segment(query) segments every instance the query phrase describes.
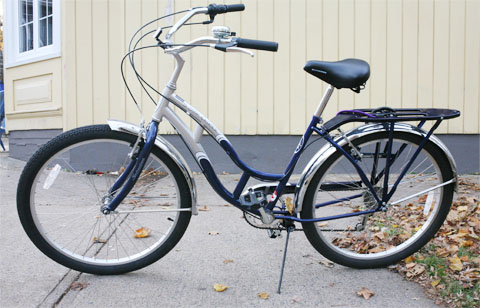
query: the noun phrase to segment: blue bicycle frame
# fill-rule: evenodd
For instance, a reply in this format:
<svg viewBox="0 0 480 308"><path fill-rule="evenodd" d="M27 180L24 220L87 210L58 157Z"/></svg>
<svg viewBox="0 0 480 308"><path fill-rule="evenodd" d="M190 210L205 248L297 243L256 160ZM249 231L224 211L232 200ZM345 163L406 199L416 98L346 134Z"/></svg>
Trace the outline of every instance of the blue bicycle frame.
<svg viewBox="0 0 480 308"><path fill-rule="evenodd" d="M223 199L242 210L258 215L259 211L241 203L240 196L250 177L266 182L279 181L271 198L265 208L273 212L276 219L283 219L301 222L311 222L324 221L368 214L383 210L394 193L402 179L421 151L433 132L440 124L444 117L436 117L436 122L428 132L414 153L389 191L389 184L388 179L390 166L404 149L405 144L399 148L396 153L392 153L392 141L395 121L420 120L419 128L425 123L424 115L405 118L405 109L396 112L404 111L403 116L387 116L381 115L366 119L354 113L366 111L354 111L350 118L344 118L342 123L338 125L338 118L344 116L340 114L330 121L318 127L322 121L320 117L314 116L300 140L283 174L265 173L252 168L242 161L229 141L225 138L217 142L232 160L243 172L237 185L232 193L226 189L217 176L208 158L202 157L197 161L203 173L212 187ZM292 174L298 160L313 133L317 133L345 156L355 169L360 177L361 181L354 183L354 187L366 187L378 204L376 208L369 210L311 219L302 219L284 210L274 211L275 206L286 187L289 179ZM376 175L376 163L370 180L358 164L358 159L353 156L341 146L329 135L330 131L345 123L362 120L383 122L388 135L387 150L386 156L387 162L384 169ZM123 200L134 185L145 164L146 159L152 150L157 132L158 122L152 120L146 133L146 140L143 145L141 141L138 145L139 149L134 148L131 161L124 172L111 187L110 192L112 198L104 208L105 212L114 211L118 204ZM330 201L316 205L317 208L363 197L363 194L356 194L351 196ZM374 186L379 180L384 176L382 196L379 196ZM344 185L344 183L331 183L332 188L339 185ZM407 112L413 112L409 108ZM378 159L378 152L375 157Z"/></svg>

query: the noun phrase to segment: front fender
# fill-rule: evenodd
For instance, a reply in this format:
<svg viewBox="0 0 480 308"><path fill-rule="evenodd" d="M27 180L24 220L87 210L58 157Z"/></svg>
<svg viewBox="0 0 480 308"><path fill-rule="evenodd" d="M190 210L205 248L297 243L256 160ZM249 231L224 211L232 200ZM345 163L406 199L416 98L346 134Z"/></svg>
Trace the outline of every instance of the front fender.
<svg viewBox="0 0 480 308"><path fill-rule="evenodd" d="M302 209L303 202L308 186L319 168L337 149L328 143L320 149L320 150L309 162L304 169L296 187L295 202L296 212L299 213ZM353 129L345 133L346 138L342 136L335 138L335 141L342 147L347 144L346 137L351 141L364 136L386 130L384 124L368 124ZM430 140L444 152L448 159L454 175L455 181L455 191L457 191L458 185L456 164L452 155L443 142L435 136L431 135ZM423 137L428 133L414 125L406 123L395 123L394 130L404 132L411 133Z"/></svg>
<svg viewBox="0 0 480 308"><path fill-rule="evenodd" d="M190 169L184 159L178 151L166 140L160 136L156 136L155 145L163 151L170 156L180 169L184 175L187 181L190 190L192 202L192 215L198 215L197 204L197 196L196 185ZM114 120L107 120L108 124L112 130L126 133L138 136L141 128L134 124L122 121Z"/></svg>

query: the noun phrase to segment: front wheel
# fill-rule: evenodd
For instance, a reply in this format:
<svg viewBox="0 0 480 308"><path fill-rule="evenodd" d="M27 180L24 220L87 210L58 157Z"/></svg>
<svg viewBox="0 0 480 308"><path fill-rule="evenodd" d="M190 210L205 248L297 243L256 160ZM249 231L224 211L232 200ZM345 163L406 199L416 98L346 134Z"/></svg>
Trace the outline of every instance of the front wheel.
<svg viewBox="0 0 480 308"><path fill-rule="evenodd" d="M399 261L414 253L429 241L436 233L446 218L452 201L454 184L440 185L454 178L452 169L446 155L433 142L428 141L399 184L385 211L380 211L365 215L330 220L323 222L314 222L303 223L305 234L312 245L323 255L336 263L355 268L369 268L384 267ZM308 187L300 217L307 219L335 216L374 209L377 205L373 196L362 181L350 161L337 150L319 168ZM352 142L356 150L347 145L343 148L349 153L353 153L358 164L366 175L381 200L384 189L384 184L388 137L387 132L378 132L357 139ZM388 176L388 190L390 190L424 137L402 132L393 132L391 158L395 157Z"/></svg>
<svg viewBox="0 0 480 308"><path fill-rule="evenodd" d="M100 212L109 195L109 189L124 170L129 160L128 156L136 140L136 136L113 131L106 125L97 125L75 129L58 136L40 148L27 163L20 178L17 193L17 209L23 227L34 244L45 254L59 263L75 270L95 274L118 274L139 269L159 260L176 245L184 233L190 220L192 202L189 187L182 172L171 158L158 148L154 147L137 182L131 191L114 212L107 215Z"/></svg>

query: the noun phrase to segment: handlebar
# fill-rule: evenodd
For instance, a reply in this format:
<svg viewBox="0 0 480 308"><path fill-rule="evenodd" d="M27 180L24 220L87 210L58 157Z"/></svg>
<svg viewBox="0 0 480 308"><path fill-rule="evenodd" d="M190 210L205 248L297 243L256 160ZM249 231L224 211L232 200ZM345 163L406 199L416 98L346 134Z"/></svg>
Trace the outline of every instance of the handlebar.
<svg viewBox="0 0 480 308"><path fill-rule="evenodd" d="M228 13L229 12L242 11L246 10L244 4L221 5L214 4L211 4L207 6L208 10L208 14L213 18L215 15L220 14Z"/></svg>
<svg viewBox="0 0 480 308"><path fill-rule="evenodd" d="M276 52L278 49L278 43L276 42L257 40L238 38L234 38L231 42L236 42L236 46L242 48L253 49L269 51Z"/></svg>
<svg viewBox="0 0 480 308"><path fill-rule="evenodd" d="M168 41L176 31L192 17L197 14L205 14L210 15L210 21L203 24L211 23L217 14L222 14L230 12L244 11L245 7L244 4L233 4L229 5L217 4L211 4L206 7L201 7L193 8L172 27L166 36L166 40ZM238 38L233 38L228 42L218 43L211 46L217 49L226 52L228 48L236 47L237 48L243 48L261 50L276 52L278 49L278 43L276 42ZM158 42L158 37L161 33L161 27L155 34L155 38Z"/></svg>
<svg viewBox="0 0 480 308"><path fill-rule="evenodd" d="M197 14L206 14L210 15L210 21L204 24L212 23L214 19L217 14L222 14L230 12L241 11L245 10L245 6L243 4L221 5L211 4L207 6L209 7L204 7L192 8L189 13L182 18L171 28L166 37L167 40L171 38L176 31L192 17Z"/></svg>

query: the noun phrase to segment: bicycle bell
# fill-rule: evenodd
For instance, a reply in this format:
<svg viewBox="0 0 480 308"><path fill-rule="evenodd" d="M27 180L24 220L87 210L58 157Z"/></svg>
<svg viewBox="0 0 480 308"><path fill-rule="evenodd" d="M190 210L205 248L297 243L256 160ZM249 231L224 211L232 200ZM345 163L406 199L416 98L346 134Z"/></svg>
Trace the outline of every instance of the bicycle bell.
<svg viewBox="0 0 480 308"><path fill-rule="evenodd" d="M212 30L212 34L215 38L222 39L223 39L236 34L234 34L230 32L230 28L227 26L213 26L211 32Z"/></svg>

